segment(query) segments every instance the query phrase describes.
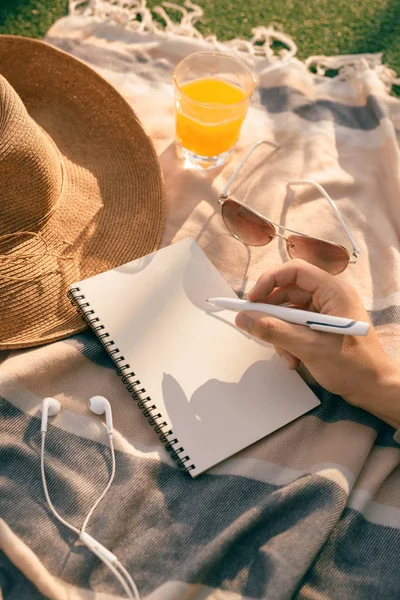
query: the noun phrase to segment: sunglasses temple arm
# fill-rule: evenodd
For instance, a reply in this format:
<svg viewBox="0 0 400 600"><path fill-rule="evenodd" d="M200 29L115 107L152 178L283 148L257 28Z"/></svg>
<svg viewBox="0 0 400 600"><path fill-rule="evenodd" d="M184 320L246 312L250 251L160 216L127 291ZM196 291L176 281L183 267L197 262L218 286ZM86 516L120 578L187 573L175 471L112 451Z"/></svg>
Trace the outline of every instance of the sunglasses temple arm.
<svg viewBox="0 0 400 600"><path fill-rule="evenodd" d="M279 145L273 142L266 140L259 140L251 147L237 167L227 182L225 186L220 195L221 198L226 198L228 195L228 191L233 182L248 159L255 149L259 147L260 145L265 144L269 145L274 148L274 151L278 150L281 147Z"/></svg>
<svg viewBox="0 0 400 600"><path fill-rule="evenodd" d="M290 181L287 185L288 187L292 186L301 185L307 184L312 186L318 190L325 198L329 203L336 215L344 229L352 245L353 249L353 253L357 258L360 253L360 249L346 224L335 203L323 187L319 184L311 180L298 180L294 181Z"/></svg>

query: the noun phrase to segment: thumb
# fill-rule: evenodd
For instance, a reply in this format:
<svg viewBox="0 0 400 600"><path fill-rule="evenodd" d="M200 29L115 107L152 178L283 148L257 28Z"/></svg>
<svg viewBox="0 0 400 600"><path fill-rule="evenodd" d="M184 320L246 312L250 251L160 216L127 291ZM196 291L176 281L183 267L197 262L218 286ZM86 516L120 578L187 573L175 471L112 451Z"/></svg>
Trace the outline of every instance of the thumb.
<svg viewBox="0 0 400 600"><path fill-rule="evenodd" d="M238 327L262 341L278 346L302 360L306 359L307 349L310 345L316 343L319 338L318 333L302 325L297 325L271 317L267 317L262 313L252 312L242 312L237 315L235 322Z"/></svg>

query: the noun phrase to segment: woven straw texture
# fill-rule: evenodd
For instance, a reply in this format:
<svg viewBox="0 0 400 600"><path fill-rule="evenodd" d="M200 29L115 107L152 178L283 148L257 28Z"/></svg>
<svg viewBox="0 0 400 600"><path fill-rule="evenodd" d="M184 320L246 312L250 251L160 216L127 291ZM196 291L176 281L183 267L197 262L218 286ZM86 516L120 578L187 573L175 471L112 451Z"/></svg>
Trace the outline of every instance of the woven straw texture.
<svg viewBox="0 0 400 600"><path fill-rule="evenodd" d="M0 199L0 320L2 324L0 349L27 347L60 339L83 329L84 325L65 297L69 284L124 263L155 250L159 246L164 224L164 192L161 173L153 146L131 108L113 87L83 63L43 42L10 36L0 36Z"/></svg>

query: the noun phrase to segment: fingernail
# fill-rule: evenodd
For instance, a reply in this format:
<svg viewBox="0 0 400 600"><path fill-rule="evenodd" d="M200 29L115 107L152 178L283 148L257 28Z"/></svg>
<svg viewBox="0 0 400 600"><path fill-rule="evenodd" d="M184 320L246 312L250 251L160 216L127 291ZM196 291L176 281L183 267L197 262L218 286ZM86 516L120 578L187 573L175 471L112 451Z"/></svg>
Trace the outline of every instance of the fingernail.
<svg viewBox="0 0 400 600"><path fill-rule="evenodd" d="M252 319L247 315L242 313L239 313L236 318L236 324L239 328L248 332L250 332L252 323Z"/></svg>

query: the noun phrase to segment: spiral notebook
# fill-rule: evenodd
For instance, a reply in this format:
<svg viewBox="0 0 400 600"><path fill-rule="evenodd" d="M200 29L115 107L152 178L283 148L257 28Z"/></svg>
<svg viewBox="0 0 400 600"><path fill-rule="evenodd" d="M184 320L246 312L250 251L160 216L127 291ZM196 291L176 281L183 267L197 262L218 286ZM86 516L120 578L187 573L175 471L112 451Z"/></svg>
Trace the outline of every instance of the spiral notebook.
<svg viewBox="0 0 400 600"><path fill-rule="evenodd" d="M234 325L235 313L210 308L205 298L221 296L237 297L194 240L187 239L127 264L77 283L71 287L69 294L71 300L96 334L115 363L118 373L135 401L179 465L194 477L300 416L319 404L319 400L296 372L289 371L271 347L238 330Z"/></svg>

